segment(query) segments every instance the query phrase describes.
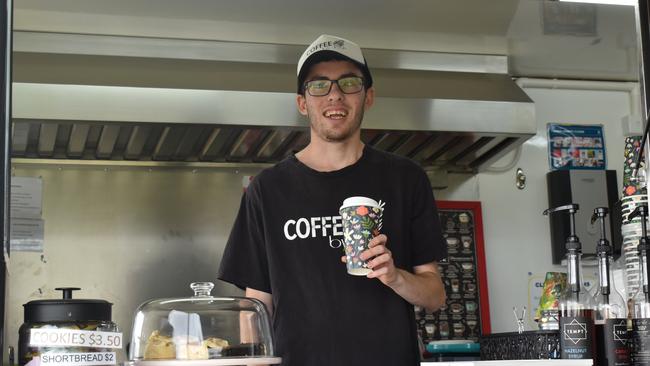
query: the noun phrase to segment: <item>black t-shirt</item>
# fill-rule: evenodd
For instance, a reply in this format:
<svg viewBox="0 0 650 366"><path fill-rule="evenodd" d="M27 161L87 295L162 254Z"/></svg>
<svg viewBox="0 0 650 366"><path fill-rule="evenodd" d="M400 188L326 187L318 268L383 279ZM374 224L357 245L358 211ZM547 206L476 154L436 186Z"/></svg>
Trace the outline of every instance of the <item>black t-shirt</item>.
<svg viewBox="0 0 650 366"><path fill-rule="evenodd" d="M292 156L256 176L245 193L222 259L219 278L243 288L248 287L272 294L274 309L273 325L276 353L283 358L283 365L298 366L418 365L419 361L413 306L377 279L349 275L340 259L344 255L342 225L338 211L345 197L362 196L385 202L382 233L386 234L396 267L410 271L413 267L442 259L446 254L432 191L425 172L410 160L366 146L361 157L355 164L333 172L318 172L306 166Z"/></svg>

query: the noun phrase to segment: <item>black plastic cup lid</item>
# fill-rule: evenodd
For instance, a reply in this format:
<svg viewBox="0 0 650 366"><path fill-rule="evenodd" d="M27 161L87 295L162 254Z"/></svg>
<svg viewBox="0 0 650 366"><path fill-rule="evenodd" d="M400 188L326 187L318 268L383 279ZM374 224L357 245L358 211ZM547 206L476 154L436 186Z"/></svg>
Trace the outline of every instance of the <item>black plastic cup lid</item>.
<svg viewBox="0 0 650 366"><path fill-rule="evenodd" d="M100 321L111 321L112 304L104 300L82 299L71 299L72 290L79 290L79 288L57 288L55 289L63 291L63 299L34 300L24 304L24 321L27 323L69 322Z"/></svg>

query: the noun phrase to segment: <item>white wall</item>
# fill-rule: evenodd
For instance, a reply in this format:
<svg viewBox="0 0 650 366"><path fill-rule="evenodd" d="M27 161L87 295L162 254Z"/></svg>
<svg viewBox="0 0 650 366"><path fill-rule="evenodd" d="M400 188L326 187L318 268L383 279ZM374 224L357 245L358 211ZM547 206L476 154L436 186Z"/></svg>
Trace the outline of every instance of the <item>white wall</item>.
<svg viewBox="0 0 650 366"><path fill-rule="evenodd" d="M465 190L467 196L461 195L457 199L473 199L470 193L477 190L482 204L492 332L516 331L512 308L526 306L530 309L528 290L532 283L550 270L565 271L563 267L552 265L548 220L541 212L548 207L545 175L549 170L546 130L546 123L603 124L604 128L608 169L616 169L619 189L622 183L622 174L624 139L621 124L621 118L631 113L631 94L625 90L633 85L628 83L592 83L565 81L555 81L555 88L533 87L535 80L529 80L524 90L536 102L537 134L523 145L520 158L513 169L504 173L481 173L476 178L476 188ZM521 167L527 176L527 184L524 190L515 188L515 169ZM506 156L494 165L505 166L512 157ZM529 319L527 329L534 329L535 324ZM592 268L585 271L587 275L594 272ZM593 90L583 90L586 86Z"/></svg>

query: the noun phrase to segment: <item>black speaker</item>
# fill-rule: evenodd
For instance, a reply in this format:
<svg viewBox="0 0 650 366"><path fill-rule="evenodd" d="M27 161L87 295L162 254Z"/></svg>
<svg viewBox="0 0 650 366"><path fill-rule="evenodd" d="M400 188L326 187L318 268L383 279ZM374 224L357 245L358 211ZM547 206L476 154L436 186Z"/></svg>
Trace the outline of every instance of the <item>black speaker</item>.
<svg viewBox="0 0 650 366"><path fill-rule="evenodd" d="M622 237L620 229L620 204L618 200L618 190L615 170L558 170L547 173L548 203L550 208L574 203L579 205L579 210L576 214L576 233L582 244L583 258L588 260L596 256L596 248L600 235L600 227L598 222L591 224L590 219L596 207L608 207L610 212L606 223L607 237L614 249L615 258L619 257L621 252ZM551 213L549 218L553 264L560 264L565 257L565 241L570 232L569 214L563 212Z"/></svg>

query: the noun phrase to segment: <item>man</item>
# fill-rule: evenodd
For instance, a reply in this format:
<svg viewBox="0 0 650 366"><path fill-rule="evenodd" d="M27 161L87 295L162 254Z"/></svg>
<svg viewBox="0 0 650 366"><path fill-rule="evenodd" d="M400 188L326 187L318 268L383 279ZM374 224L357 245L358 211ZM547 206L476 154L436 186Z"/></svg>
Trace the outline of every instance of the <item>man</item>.
<svg viewBox="0 0 650 366"><path fill-rule="evenodd" d="M430 183L422 169L409 160L365 146L360 138L360 128L364 113L374 102L373 80L361 50L355 43L338 37L322 35L308 47L298 62L298 85L297 108L310 122L310 143L301 151L257 175L246 191L222 260L219 278L246 289L246 296L261 300L272 315L276 353L283 358L283 366L327 366L366 365L407 366L420 364L413 304L435 310L444 304L445 294L436 262L446 255ZM372 270L365 278L346 274L342 247L343 237L339 208L344 199L352 196L364 196L385 202L382 233L374 238L361 256Z"/></svg>

